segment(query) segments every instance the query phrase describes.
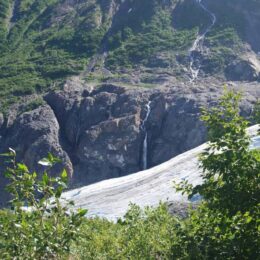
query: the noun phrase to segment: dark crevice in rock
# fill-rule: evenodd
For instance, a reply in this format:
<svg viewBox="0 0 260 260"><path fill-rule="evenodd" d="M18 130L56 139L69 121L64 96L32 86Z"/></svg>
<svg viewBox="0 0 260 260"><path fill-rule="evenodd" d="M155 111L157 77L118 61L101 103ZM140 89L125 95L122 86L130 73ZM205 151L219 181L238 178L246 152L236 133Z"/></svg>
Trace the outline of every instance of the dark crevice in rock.
<svg viewBox="0 0 260 260"><path fill-rule="evenodd" d="M4 137L5 134L7 129L7 121L8 121L7 117L0 113L0 136Z"/></svg>
<svg viewBox="0 0 260 260"><path fill-rule="evenodd" d="M44 99L52 110L54 114L59 125L59 135L58 137L60 146L62 147L62 150L66 152L69 157L70 160L72 164L73 167L74 165L77 160L78 159L73 156L73 147L72 145L67 138L65 132L64 134L64 129L63 124L60 119L58 115L56 114L57 112L55 108L56 107L53 107L51 103L48 102L48 99Z"/></svg>

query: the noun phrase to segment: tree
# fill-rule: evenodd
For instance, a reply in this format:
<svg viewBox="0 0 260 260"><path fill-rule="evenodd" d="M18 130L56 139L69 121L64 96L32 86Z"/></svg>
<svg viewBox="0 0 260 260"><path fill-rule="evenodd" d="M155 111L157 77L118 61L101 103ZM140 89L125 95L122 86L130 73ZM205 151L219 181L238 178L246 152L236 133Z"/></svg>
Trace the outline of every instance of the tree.
<svg viewBox="0 0 260 260"><path fill-rule="evenodd" d="M9 162L11 166L7 168L5 175L10 181L6 189L12 194L11 206L10 210L4 210L0 212L0 254L3 259L56 259L69 253L71 242L77 238L77 233L86 213L86 210L78 210L77 212L69 211L68 205L72 203L61 200L62 191L66 188L67 178L67 174L64 170L58 178L52 178L48 176L49 169L59 160L50 154L38 163L47 167L40 179L36 172L30 173L26 165L20 163L16 163L15 158L16 153L12 148L8 153L3 155L9 158Z"/></svg>
<svg viewBox="0 0 260 260"><path fill-rule="evenodd" d="M239 103L241 96L231 91L225 90L225 93L217 106L209 109L204 109L201 117L208 129L208 135L209 143L208 148L200 155L200 166L202 170L203 184L193 187L186 183L180 184L177 189L187 193L190 198L196 194L200 194L203 200L198 209L192 212L188 220L185 228L187 233L183 238L184 250L189 251L189 256L199 259L253 259L260 256L260 239L259 235L260 229L259 223L260 215L260 150L249 150L250 139L246 131L248 124L246 120L239 115Z"/></svg>

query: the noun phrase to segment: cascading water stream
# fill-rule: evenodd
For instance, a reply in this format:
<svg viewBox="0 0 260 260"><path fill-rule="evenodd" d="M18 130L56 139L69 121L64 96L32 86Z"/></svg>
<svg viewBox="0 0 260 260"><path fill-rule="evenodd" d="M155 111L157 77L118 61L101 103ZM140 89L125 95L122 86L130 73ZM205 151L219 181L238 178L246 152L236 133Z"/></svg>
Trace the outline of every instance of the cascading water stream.
<svg viewBox="0 0 260 260"><path fill-rule="evenodd" d="M207 27L203 33L199 34L198 35L192 46L189 51L189 56L190 62L189 67L191 75L190 80L190 82L192 82L198 78L198 75L200 70L201 64L200 65L198 59L196 59L194 55L195 53L195 51L201 51L203 46L203 42L207 33L209 33L212 28L215 24L217 20L215 14L210 11L202 2L202 0L195 0L204 11L210 16L211 22L209 26Z"/></svg>
<svg viewBox="0 0 260 260"><path fill-rule="evenodd" d="M146 108L147 110L145 118L142 123L141 128L144 132L145 133L145 137L143 142L142 157L142 168L143 170L147 169L147 165L148 151L148 135L146 127L146 123L148 119L151 112L151 106L150 108L151 101L149 101L147 105L146 103Z"/></svg>

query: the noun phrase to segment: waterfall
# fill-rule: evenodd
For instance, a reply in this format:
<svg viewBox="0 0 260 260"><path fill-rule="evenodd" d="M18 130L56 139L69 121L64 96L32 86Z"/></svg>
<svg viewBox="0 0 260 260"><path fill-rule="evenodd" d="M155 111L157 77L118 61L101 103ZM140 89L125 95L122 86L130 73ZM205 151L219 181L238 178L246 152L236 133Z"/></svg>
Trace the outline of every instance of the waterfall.
<svg viewBox="0 0 260 260"><path fill-rule="evenodd" d="M147 105L146 103L146 115L142 123L141 128L143 132L144 130L145 135L144 142L143 140L142 155L142 168L143 170L147 169L147 165L148 151L148 135L146 127L146 123L150 114L151 110L150 103L151 105L151 101L149 101Z"/></svg>
<svg viewBox="0 0 260 260"><path fill-rule="evenodd" d="M189 51L189 57L190 61L189 68L191 74L190 81L191 82L192 82L198 78L198 75L200 70L201 64L200 65L198 59L195 58L194 53L196 51L201 51L203 46L203 42L207 33L210 32L210 31L215 24L217 20L215 14L210 11L202 2L202 0L196 0L196 1L199 5L210 17L211 21L210 25L206 28L204 32L197 35L196 39L193 44Z"/></svg>

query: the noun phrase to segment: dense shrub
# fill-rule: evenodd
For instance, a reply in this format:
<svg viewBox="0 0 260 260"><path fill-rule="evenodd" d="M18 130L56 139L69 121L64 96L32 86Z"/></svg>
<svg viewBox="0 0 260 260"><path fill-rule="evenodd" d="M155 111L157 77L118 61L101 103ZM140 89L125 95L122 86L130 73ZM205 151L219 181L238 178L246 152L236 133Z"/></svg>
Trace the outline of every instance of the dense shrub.
<svg viewBox="0 0 260 260"><path fill-rule="evenodd" d="M239 107L240 95L227 91L221 99L218 106L203 111L202 118L208 128L209 146L202 154L200 158L203 182L201 185L194 187L184 182L179 186L180 190L185 191L191 197L196 194L200 194L203 198L203 202L197 210L192 212L190 217L187 221L188 224L187 229L189 236L186 240L188 247L192 247L191 256L197 259L253 259L260 256L259 246L260 188L260 150L249 150L250 139L246 132L248 122L239 115Z"/></svg>
<svg viewBox="0 0 260 260"><path fill-rule="evenodd" d="M81 224L86 211L82 210L75 212L70 211L66 202L60 199L63 189L66 188L67 174L64 170L59 178L50 178L46 170L40 179L35 172L31 173L25 165L15 162L15 153L12 149L9 153L4 155L9 158L11 166L7 170L5 174L10 182L7 187L7 189L13 197L11 203L11 208L0 211L0 254L2 259L56 259L59 257L65 257L69 254L71 242L77 238L77 233ZM41 162L44 166L51 166L58 161L57 159L50 155Z"/></svg>
<svg viewBox="0 0 260 260"><path fill-rule="evenodd" d="M166 205L162 204L157 208L147 208L143 210L136 205L131 205L123 220L119 220L118 223L113 223L103 219L95 219L87 220L85 224L81 229L81 238L75 246L74 249L74 256L80 259L171 259L174 254L172 251L172 242L177 240L175 229L175 226L179 226L179 221L171 216L168 212Z"/></svg>

